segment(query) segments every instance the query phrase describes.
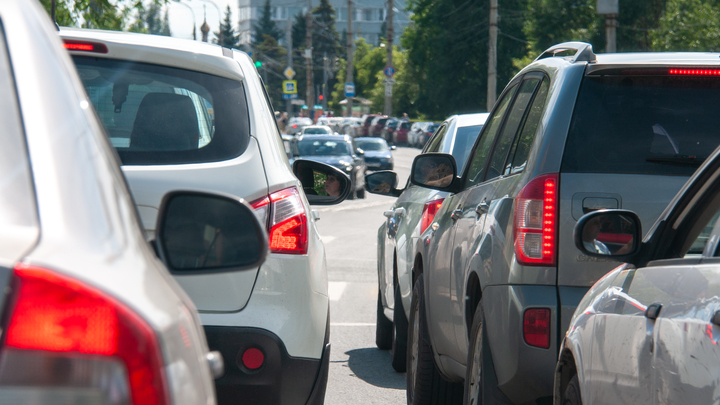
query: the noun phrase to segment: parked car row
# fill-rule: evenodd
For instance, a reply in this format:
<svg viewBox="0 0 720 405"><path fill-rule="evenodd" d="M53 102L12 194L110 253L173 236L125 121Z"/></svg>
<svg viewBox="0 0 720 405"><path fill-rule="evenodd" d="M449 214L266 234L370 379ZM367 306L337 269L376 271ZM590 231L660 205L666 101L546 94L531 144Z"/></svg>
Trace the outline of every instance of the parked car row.
<svg viewBox="0 0 720 405"><path fill-rule="evenodd" d="M324 247L309 205L338 204L351 193L351 180L344 172L326 164L298 158L290 167L284 145L257 71L246 53L203 43L148 35L63 28L58 32L38 1L6 0L0 6L0 95L2 172L0 273L3 290L0 356L0 398L13 403L213 404L217 402L323 404L329 364L329 306Z"/></svg>
<svg viewBox="0 0 720 405"><path fill-rule="evenodd" d="M406 371L408 404L464 403L547 403L566 404L712 402L720 381L713 365L720 359L717 345L720 334L720 290L716 286L720 270L714 259L719 235L718 153L710 154L720 143L711 109L720 87L718 54L595 54L589 44L573 42L552 46L510 80L464 157L437 146L450 130L451 119L443 123L413 164L408 187L399 190L395 173L377 171L366 178L368 192L399 197L378 233L378 291L376 341L380 349L392 349L393 367ZM613 260L628 262L614 270ZM642 224L651 229L643 239Z"/></svg>

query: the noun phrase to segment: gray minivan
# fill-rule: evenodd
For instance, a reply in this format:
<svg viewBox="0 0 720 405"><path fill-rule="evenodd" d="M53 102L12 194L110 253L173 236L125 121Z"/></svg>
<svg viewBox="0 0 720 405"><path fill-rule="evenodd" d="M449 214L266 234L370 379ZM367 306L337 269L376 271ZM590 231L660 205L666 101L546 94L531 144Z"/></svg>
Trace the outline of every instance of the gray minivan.
<svg viewBox="0 0 720 405"><path fill-rule="evenodd" d="M455 402L465 396L469 403L541 403L552 400L553 372L561 339L580 300L596 280L616 266L607 260L585 256L574 246L573 227L584 214L598 209L617 208L633 210L647 227L654 222L691 174L720 143L713 107L720 101L720 57L713 53L621 54L594 55L590 44L573 42L553 46L515 76L501 94L459 177L452 156L443 154L420 155L413 161L411 183L451 193L419 240L413 268L414 287L409 322L407 379L409 403Z"/></svg>

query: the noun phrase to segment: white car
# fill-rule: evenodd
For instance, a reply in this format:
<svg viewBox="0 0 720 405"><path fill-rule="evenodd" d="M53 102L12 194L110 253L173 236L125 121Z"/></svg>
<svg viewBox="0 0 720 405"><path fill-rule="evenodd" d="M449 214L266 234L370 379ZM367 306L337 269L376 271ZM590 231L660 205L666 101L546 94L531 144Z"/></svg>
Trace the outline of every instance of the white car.
<svg viewBox="0 0 720 405"><path fill-rule="evenodd" d="M68 46L87 92L116 149L147 233L152 237L162 195L174 189L200 190L225 193L248 200L267 229L270 239L270 256L261 267L229 274L203 275L171 268L172 273L197 306L211 348L219 351L228 359L224 376L215 382L219 403L234 403L241 397L243 403L322 403L327 381L329 354L329 306L325 250L316 227L317 214L310 210L303 184L294 175L262 83L250 57L243 52L205 43L151 35L63 28L59 33ZM313 198L321 196L315 188Z"/></svg>
<svg viewBox="0 0 720 405"><path fill-rule="evenodd" d="M215 398L211 371L222 374L222 359L209 351L194 304L164 267L144 237L137 214L118 163L52 23L38 1L5 0L0 3L0 129L0 286L3 292L0 309L3 314L0 353L0 403L27 404L162 404L213 405ZM212 214L215 197L193 194L202 205L196 211L172 210L188 193L176 193L165 198L163 236L157 245L171 259L177 259L176 246L186 253L187 234L172 226L178 222L193 224L192 216ZM263 230L250 208L236 200L219 197L232 212L240 211L240 227L229 225L253 250L241 249L248 261L228 271L241 271L243 266L256 265L267 251ZM207 269L194 267L199 275Z"/></svg>
<svg viewBox="0 0 720 405"><path fill-rule="evenodd" d="M306 126L314 125L312 119L305 117L294 117L289 120L285 130L286 134L293 135L298 135L302 130Z"/></svg>

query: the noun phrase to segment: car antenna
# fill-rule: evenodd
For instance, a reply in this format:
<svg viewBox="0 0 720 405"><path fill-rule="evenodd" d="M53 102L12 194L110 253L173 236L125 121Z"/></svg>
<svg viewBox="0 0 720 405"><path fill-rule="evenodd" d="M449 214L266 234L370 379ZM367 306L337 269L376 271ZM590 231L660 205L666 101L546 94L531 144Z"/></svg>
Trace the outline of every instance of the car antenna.
<svg viewBox="0 0 720 405"><path fill-rule="evenodd" d="M59 26L56 20L56 0L51 0L51 14L52 20L55 26L57 31L61 31L60 30Z"/></svg>

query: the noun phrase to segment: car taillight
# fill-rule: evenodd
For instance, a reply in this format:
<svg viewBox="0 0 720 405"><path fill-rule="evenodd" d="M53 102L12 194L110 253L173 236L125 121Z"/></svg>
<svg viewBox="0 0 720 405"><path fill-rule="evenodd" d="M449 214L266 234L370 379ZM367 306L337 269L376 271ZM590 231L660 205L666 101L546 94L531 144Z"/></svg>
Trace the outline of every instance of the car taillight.
<svg viewBox="0 0 720 405"><path fill-rule="evenodd" d="M427 228L433 221L436 214L441 207L444 200L444 198L440 198L435 200L429 201L424 204L421 221L421 228L420 233L423 233Z"/></svg>
<svg viewBox="0 0 720 405"><path fill-rule="evenodd" d="M669 75L682 75L703 76L716 76L720 75L720 69L669 69Z"/></svg>
<svg viewBox="0 0 720 405"><path fill-rule="evenodd" d="M550 309L546 308L533 308L525 310L523 318L523 334L525 342L529 345L546 349L550 347Z"/></svg>
<svg viewBox="0 0 720 405"><path fill-rule="evenodd" d="M557 239L558 192L559 174L545 174L537 177L528 183L520 192L515 200L514 221L513 228L515 253L517 262L523 265L543 265L552 266L556 264Z"/></svg>
<svg viewBox="0 0 720 405"><path fill-rule="evenodd" d="M64 40L64 45L65 49L72 51L81 51L107 54L108 50L105 44L94 42L84 41L68 40Z"/></svg>
<svg viewBox="0 0 720 405"><path fill-rule="evenodd" d="M251 203L259 217L268 218L264 223L268 224L270 253L295 254L306 254L308 249L308 227L304 207L297 188L292 187L271 194L267 197L255 201Z"/></svg>
<svg viewBox="0 0 720 405"><path fill-rule="evenodd" d="M0 397L11 390L15 398L23 398L34 403L52 403L63 397L59 403L168 404L162 356L155 334L151 327L130 308L99 290L79 281L40 267L19 264L14 269L16 290L11 301L12 308L0 353Z"/></svg>

